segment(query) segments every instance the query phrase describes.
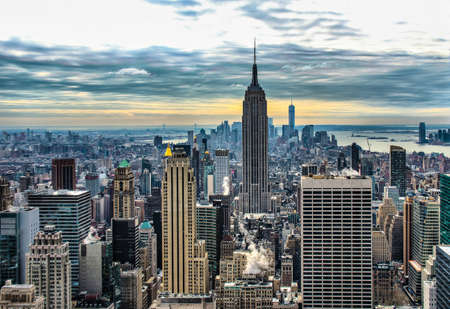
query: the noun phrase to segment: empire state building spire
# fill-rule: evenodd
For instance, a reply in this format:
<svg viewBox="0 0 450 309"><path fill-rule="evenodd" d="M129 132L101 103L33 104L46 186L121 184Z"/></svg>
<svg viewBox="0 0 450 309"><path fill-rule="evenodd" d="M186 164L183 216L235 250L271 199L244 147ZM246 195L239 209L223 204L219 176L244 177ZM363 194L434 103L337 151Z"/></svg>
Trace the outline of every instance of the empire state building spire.
<svg viewBox="0 0 450 309"><path fill-rule="evenodd" d="M252 72L252 81L251 85L253 86L257 86L258 84L257 70L256 59L256 38L254 41L254 60Z"/></svg>
<svg viewBox="0 0 450 309"><path fill-rule="evenodd" d="M243 104L242 127L242 146L243 162L242 166L243 172L243 181L240 190L240 211L244 213L266 213L271 211L270 206L270 193L268 179L268 130L267 103L264 91L258 82L257 74L256 55L256 42L255 40L254 51L254 61L252 71L252 81L245 93Z"/></svg>

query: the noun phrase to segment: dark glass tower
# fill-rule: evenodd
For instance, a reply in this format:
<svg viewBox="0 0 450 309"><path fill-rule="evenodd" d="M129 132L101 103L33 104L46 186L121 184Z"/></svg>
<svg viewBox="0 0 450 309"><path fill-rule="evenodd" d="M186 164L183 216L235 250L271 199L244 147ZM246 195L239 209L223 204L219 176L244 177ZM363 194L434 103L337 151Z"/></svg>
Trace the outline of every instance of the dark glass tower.
<svg viewBox="0 0 450 309"><path fill-rule="evenodd" d="M422 144L426 143L426 124L424 122L420 122L419 127L419 143Z"/></svg>
<svg viewBox="0 0 450 309"><path fill-rule="evenodd" d="M138 253L139 243L139 223L136 216L136 218L112 218L112 234L113 261L123 263L129 263L133 266L139 265L140 257Z"/></svg>
<svg viewBox="0 0 450 309"><path fill-rule="evenodd" d="M158 211L154 211L152 216L154 229L155 229L155 233L157 234L157 267L158 269L162 269L162 217L161 210L156 210Z"/></svg>
<svg viewBox="0 0 450 309"><path fill-rule="evenodd" d="M243 102L242 129L243 180L242 186L240 190L240 199L241 211L244 213L264 213L269 211L270 195L268 181L268 128L267 103L264 90L261 87L258 82L256 59L256 46L254 49L254 61L252 73L252 81L245 93L245 98Z"/></svg>
<svg viewBox="0 0 450 309"><path fill-rule="evenodd" d="M441 190L440 199L440 244L450 244L450 174L440 174L440 192Z"/></svg>
<svg viewBox="0 0 450 309"><path fill-rule="evenodd" d="M391 145L390 148L390 185L398 188L400 196L405 196L406 186L406 150L402 147Z"/></svg>
<svg viewBox="0 0 450 309"><path fill-rule="evenodd" d="M448 275L450 272L450 245L445 245L441 246L436 246L436 260L435 264L436 282L436 304L438 309L443 309L447 308L450 303L450 276Z"/></svg>
<svg viewBox="0 0 450 309"><path fill-rule="evenodd" d="M289 127L292 135L294 133L295 127L295 107L292 102L292 97L291 100L291 105L289 107Z"/></svg>
<svg viewBox="0 0 450 309"><path fill-rule="evenodd" d="M67 190L76 190L76 168L75 159L71 158L67 158L63 159L52 159L52 186L54 190L66 189Z"/></svg>
<svg viewBox="0 0 450 309"><path fill-rule="evenodd" d="M351 148L351 155L352 169L359 172L360 160L360 148L356 143L352 143Z"/></svg>

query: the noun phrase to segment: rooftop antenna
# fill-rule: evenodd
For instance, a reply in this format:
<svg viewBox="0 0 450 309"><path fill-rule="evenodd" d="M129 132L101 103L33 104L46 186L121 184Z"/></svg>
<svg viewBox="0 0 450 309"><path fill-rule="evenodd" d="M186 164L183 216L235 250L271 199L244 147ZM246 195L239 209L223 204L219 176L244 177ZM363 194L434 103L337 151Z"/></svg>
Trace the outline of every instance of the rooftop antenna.
<svg viewBox="0 0 450 309"><path fill-rule="evenodd" d="M254 64L256 64L256 38L254 38Z"/></svg>

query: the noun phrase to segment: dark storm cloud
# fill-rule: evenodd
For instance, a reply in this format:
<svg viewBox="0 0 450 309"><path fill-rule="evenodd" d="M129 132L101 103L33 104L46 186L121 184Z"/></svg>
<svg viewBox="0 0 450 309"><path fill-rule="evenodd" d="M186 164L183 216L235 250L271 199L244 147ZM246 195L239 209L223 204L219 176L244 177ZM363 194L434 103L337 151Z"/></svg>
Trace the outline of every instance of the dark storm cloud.
<svg viewBox="0 0 450 309"><path fill-rule="evenodd" d="M67 109L93 110L98 109L127 109L129 101L158 101L167 102L167 107L182 102L205 102L219 98L242 98L245 85L249 85L252 56L252 49L228 42L215 50L190 52L159 46L129 51L121 50L93 51L88 49L62 46L47 47L16 40L0 42L0 108L2 112L19 109L26 113L27 109L36 108L36 103L22 104L10 103L6 101L25 100L43 102L39 107L50 110ZM403 107L407 108L436 107L448 107L450 100L450 63L448 58L422 55L412 55L405 52L387 53L374 53L343 50L326 50L307 48L295 44L269 45L258 45L257 58L261 84L265 88L268 98L286 99L292 96L297 99L311 99L335 101L359 101L369 106Z"/></svg>

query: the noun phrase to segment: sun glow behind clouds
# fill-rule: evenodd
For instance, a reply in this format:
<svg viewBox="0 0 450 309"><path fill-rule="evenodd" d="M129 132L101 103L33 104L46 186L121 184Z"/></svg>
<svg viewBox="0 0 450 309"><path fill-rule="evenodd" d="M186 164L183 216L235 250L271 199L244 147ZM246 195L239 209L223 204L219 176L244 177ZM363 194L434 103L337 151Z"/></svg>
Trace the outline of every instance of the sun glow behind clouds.
<svg viewBox="0 0 450 309"><path fill-rule="evenodd" d="M8 101L4 103L9 105L8 111L0 117L4 126L16 126L16 120L8 116L16 114L27 122L31 126L46 126L50 120L51 125L64 127L69 121L81 126L97 126L104 127L133 125L137 126L156 125L164 123L174 125L190 125L195 122L205 125L213 125L225 119L232 121L241 121L242 105L242 100L216 99L206 103L193 101L180 103L168 102L116 102L108 109L101 108L106 103L91 101L67 102L15 101ZM368 108L363 104L356 102L334 102L310 100L295 100L297 125L310 124L393 124L397 117L401 117L404 112L400 109L381 107ZM410 112L411 125L424 117L430 117L439 123L446 123L446 115L450 115L450 107L430 109L424 108ZM285 123L290 100L269 100L268 116L273 118L276 125L280 125ZM22 104L28 104L34 106L23 110ZM79 97L85 96L78 93ZM445 115L440 117L435 115Z"/></svg>

